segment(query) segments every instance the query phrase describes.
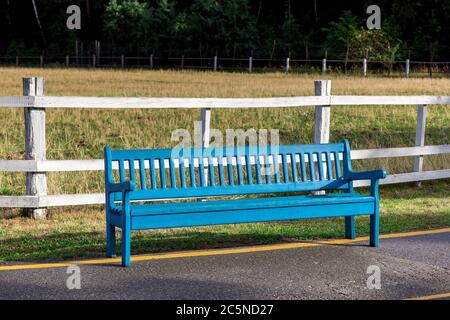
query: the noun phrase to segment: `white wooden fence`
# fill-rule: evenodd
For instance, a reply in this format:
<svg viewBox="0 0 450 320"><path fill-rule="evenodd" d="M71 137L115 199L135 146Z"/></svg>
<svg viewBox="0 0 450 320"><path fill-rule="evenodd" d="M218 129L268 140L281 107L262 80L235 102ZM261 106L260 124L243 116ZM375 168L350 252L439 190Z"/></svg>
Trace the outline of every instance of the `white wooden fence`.
<svg viewBox="0 0 450 320"><path fill-rule="evenodd" d="M450 169L429 171L422 171L423 156L450 153L450 145L425 146L426 105L450 105L450 96L331 96L331 80L315 81L315 96L301 97L257 98L225 98L221 99L211 98L138 98L94 97L65 97L43 96L44 78L24 78L24 96L17 97L0 97L0 107L25 108L25 160L0 160L0 172L25 172L27 176L26 196L0 196L0 208L27 208L31 217L40 218L45 216L45 208L55 206L64 206L98 204L104 203L104 193L91 194L47 195L46 172L83 171L103 171L103 160L48 160L44 157L46 152L45 139L45 109L58 108L115 108L119 109L140 108L197 108L202 110L201 115L204 146L209 142L210 115L212 108L264 108L316 106L314 138L314 143L325 143L329 141L331 106L354 105L418 105L416 137L416 145L411 147L359 150L352 150L352 159L366 159L400 157L416 157L412 173L391 174L380 183L390 184L450 178ZM369 181L359 181L356 186L367 186Z"/></svg>
<svg viewBox="0 0 450 320"><path fill-rule="evenodd" d="M186 57L183 55L180 57L157 57L153 55L136 57L123 55L117 56L101 56L96 48L96 53L91 55L61 56L0 56L0 65L31 66L38 66L43 68L47 65L63 65L67 68L72 67L93 67L112 68L116 67L125 68L164 68L199 69L203 70L208 69L215 71L222 70L239 69L251 72L256 70L261 71L280 70L281 67L286 72L290 72L294 70L293 65L297 67L309 67L311 63L320 69L323 74L335 71L336 68L331 68L328 66L338 64L345 65L349 64L356 65L360 65L361 73L365 78L368 74L369 70L369 64L375 64L374 71L378 73L384 69L379 65L389 65L389 75L394 65L403 70L405 78L409 78L412 74L411 70L413 65L417 68L430 67L428 72L432 77L433 69L441 67L441 71L433 71L436 73L448 73L447 68L450 64L450 62L440 61L431 62L429 61L411 61L409 58L404 61L369 61L365 58L358 60L314 59L296 59L288 57L284 59L260 58L255 58L251 56L247 58L233 58L219 57L216 55L212 57ZM259 67L254 67L256 61ZM421 73L416 71L413 73Z"/></svg>

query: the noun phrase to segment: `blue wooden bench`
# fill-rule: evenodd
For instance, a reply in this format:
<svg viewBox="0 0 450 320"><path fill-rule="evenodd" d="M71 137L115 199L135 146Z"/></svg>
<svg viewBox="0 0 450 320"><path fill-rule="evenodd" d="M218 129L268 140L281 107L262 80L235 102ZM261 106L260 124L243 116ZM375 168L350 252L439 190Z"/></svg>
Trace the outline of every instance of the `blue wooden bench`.
<svg viewBox="0 0 450 320"><path fill-rule="evenodd" d="M122 266L130 266L130 234L132 230L167 228L210 225L345 216L345 238L355 238L355 215L370 215L370 246L378 247L379 221L379 200L378 193L379 179L386 178L386 172L382 170L363 172L353 172L351 166L350 148L347 140L340 143L308 145L283 145L276 147L235 147L175 150L171 149L147 150L115 150L105 147L105 168L107 247L107 256L112 257L116 254L115 227L122 228ZM353 180L371 180L370 195L360 194L353 190ZM242 199L232 199L216 198L237 195L256 195L266 195L262 197L246 197ZM313 195L311 191L325 190L327 194ZM193 201L196 197L207 198L208 201ZM166 202L149 200L172 200ZM299 196L300 191L307 193Z"/></svg>

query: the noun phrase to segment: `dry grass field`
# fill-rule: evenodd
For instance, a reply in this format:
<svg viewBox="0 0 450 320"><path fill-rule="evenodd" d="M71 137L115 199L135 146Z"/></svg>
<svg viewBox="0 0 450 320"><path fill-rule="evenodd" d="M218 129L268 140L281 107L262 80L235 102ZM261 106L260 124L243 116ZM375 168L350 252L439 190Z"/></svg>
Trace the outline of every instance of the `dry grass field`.
<svg viewBox="0 0 450 320"><path fill-rule="evenodd" d="M235 97L263 97L313 95L313 82L318 76L277 73L260 74L180 71L37 69L0 68L0 96L22 94L22 77L30 75L46 77L46 95L73 96ZM163 109L159 110L76 110L67 109L47 111L47 159L93 159L102 157L102 148L107 144L114 148L139 148L170 147L175 143L170 140L172 130L179 128L192 130L194 121L199 120L200 110ZM11 211L0 211L0 259L15 259L53 257L68 257L100 254L104 247L104 218L101 207L52 209L49 221L31 221L19 217ZM343 225L341 220L332 219L326 221L318 220L273 224L258 224L136 233L132 245L139 252L194 248L232 244L263 243L302 239L340 237ZM331 141L349 138L353 149L388 147L414 146L416 111L414 106L332 107ZM450 181L424 183L423 189L416 189L410 185L382 187L382 231L386 232L445 226L450 225ZM312 139L314 107L299 108L227 110L212 110L212 127L223 130L230 128L280 129L280 143L310 143ZM332 81L332 94L340 95L450 95L450 79L429 79L369 78L334 76L325 76ZM0 159L22 159L24 146L23 111L0 108ZM49 173L49 194L103 192L102 173L75 173ZM450 144L450 106L430 106L428 112L426 144ZM413 158L395 158L369 161L355 161L354 168L361 169L384 167L390 172L406 172L412 170ZM24 174L0 173L0 194L24 194ZM425 170L450 168L450 155L425 157ZM367 233L367 219L358 219L358 233Z"/></svg>

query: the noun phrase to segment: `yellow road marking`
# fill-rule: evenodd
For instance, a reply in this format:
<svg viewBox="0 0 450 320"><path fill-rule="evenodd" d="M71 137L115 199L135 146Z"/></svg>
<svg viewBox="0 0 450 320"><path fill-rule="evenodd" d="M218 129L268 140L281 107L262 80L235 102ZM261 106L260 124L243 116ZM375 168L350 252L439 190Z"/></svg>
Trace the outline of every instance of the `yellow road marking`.
<svg viewBox="0 0 450 320"><path fill-rule="evenodd" d="M404 299L405 300L428 300L444 298L449 298L450 296L450 292L448 293L438 294L426 296L421 296L412 298Z"/></svg>
<svg viewBox="0 0 450 320"><path fill-rule="evenodd" d="M344 239L309 242L299 242L279 244L225 249L216 249L200 250L184 252L179 252L137 256L131 257L131 261L143 261L167 259L207 256L233 254L269 251L321 246L330 245L340 245L370 240L368 236L352 239ZM85 265L108 264L121 262L121 257L115 258L97 259L52 263L29 264L0 266L0 271L24 270L31 269L41 269L62 267L66 267L74 265ZM387 234L380 235L380 239L386 239L407 237L425 235L444 233L450 232L450 228L443 228L441 229L407 232Z"/></svg>

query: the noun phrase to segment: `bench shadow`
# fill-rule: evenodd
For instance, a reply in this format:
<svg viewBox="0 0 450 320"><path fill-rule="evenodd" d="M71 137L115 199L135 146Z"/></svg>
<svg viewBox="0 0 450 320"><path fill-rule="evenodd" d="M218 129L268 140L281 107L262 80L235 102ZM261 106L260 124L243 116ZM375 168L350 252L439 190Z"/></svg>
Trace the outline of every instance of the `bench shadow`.
<svg viewBox="0 0 450 320"><path fill-rule="evenodd" d="M218 232L200 231L188 231L173 235L166 235L158 230L148 234L140 235L136 232L132 233L131 255L146 255L175 252L214 249L245 248L250 246L273 245L292 243L318 244L325 246L345 246L349 244L340 244L328 243L324 240L305 240L285 239L283 235L249 234L231 234ZM29 236L3 240L1 245L0 256L8 257L8 264L15 262L56 262L76 260L105 258L106 246L105 234L98 232L85 232L81 233L64 233L35 237ZM121 256L120 237L119 231L117 242L117 257ZM23 258L19 259L9 258L12 253ZM351 245L359 245L363 246L367 244L363 243L351 243ZM48 258L50 250L53 258ZM25 244L37 244L41 247Z"/></svg>

